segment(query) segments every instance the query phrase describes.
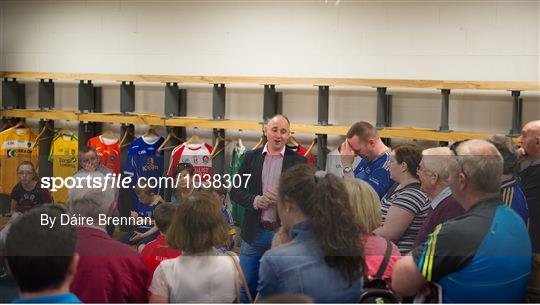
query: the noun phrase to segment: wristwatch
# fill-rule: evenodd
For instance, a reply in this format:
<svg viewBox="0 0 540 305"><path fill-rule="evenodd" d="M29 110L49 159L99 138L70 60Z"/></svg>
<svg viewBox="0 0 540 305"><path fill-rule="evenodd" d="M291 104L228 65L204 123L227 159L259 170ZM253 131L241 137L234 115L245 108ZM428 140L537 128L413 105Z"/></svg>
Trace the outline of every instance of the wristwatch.
<svg viewBox="0 0 540 305"><path fill-rule="evenodd" d="M342 171L343 171L344 174L348 174L348 173L352 172L352 167L348 166L344 167Z"/></svg>

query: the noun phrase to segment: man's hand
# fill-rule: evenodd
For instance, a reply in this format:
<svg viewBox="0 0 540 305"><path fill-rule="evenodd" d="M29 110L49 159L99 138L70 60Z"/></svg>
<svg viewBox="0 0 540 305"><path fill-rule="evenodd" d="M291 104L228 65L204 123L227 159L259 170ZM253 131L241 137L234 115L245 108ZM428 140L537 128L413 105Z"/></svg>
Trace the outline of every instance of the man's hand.
<svg viewBox="0 0 540 305"><path fill-rule="evenodd" d="M341 145L340 147L341 161L343 167L351 167L354 161L355 155L354 151L352 149L349 144L347 140L345 140Z"/></svg>
<svg viewBox="0 0 540 305"><path fill-rule="evenodd" d="M259 200L257 204L257 207L260 209L266 209L271 205L276 205L277 203L277 195L274 191L268 190L267 190Z"/></svg>
<svg viewBox="0 0 540 305"><path fill-rule="evenodd" d="M131 236L129 240L133 242L136 241L137 241L143 238L143 233L142 233L135 231L133 235Z"/></svg>

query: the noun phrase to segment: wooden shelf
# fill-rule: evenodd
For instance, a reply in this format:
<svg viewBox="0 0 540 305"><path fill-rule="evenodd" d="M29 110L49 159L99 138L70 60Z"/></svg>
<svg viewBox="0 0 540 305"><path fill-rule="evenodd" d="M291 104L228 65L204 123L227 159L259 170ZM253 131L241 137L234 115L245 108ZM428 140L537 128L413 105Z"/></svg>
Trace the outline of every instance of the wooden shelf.
<svg viewBox="0 0 540 305"><path fill-rule="evenodd" d="M440 89L460 89L483 90L505 90L528 91L540 91L540 83L536 82L487 81L461 80L422 80L400 79L377 79L355 78L325 78L303 77L276 77L210 76L153 75L129 74L72 73L42 72L27 72L5 71L0 73L2 77L6 78L29 79L43 79L64 80L121 81L145 82L154 83L182 83L217 84L249 84L262 85L266 84L285 85L305 85L328 86L376 87L395 88Z"/></svg>
<svg viewBox="0 0 540 305"><path fill-rule="evenodd" d="M206 118L192 117L172 117L166 119L157 114L143 113L145 114L130 114L126 115L109 113L90 113L80 114L74 111L69 111L51 110L45 111L22 109L13 109L11 110L0 110L0 116L5 117L14 117L53 120L64 120L90 122L143 125L187 127L227 129L232 130L239 130L262 131L263 124L261 122L241 120L214 120ZM468 139L483 139L494 135L490 133L457 131L447 132L439 132L434 129L406 127L389 127L379 131L380 136L384 138L393 138L417 140L451 142ZM346 135L350 126L346 125L331 125L325 126L305 124L291 124L291 131L297 133L309 134Z"/></svg>

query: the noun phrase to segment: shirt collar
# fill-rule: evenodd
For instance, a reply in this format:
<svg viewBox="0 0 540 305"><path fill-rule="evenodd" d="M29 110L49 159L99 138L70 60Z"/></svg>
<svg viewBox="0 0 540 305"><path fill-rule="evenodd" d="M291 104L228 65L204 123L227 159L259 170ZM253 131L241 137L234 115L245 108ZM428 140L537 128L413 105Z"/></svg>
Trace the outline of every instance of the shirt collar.
<svg viewBox="0 0 540 305"><path fill-rule="evenodd" d="M510 186L516 183L517 181L515 176L510 177L512 178L506 180L501 183L501 188L509 187Z"/></svg>
<svg viewBox="0 0 540 305"><path fill-rule="evenodd" d="M269 153L268 148L268 143L266 143L263 149L262 154L264 155L268 153ZM285 145L279 154L283 157L285 153L286 147L286 145Z"/></svg>
<svg viewBox="0 0 540 305"><path fill-rule="evenodd" d="M445 188L432 200L431 205L432 209L436 209L439 204L447 198L452 195L452 191L451 190L448 186Z"/></svg>

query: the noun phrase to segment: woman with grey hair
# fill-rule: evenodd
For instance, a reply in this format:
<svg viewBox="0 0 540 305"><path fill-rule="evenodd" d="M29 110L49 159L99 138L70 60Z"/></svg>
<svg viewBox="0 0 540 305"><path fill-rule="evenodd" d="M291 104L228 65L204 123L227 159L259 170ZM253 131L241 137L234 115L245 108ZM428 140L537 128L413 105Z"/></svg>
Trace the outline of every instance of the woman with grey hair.
<svg viewBox="0 0 540 305"><path fill-rule="evenodd" d="M503 202L510 207L521 216L527 226L529 221L529 213L526 198L521 188L519 181L515 175L518 162L518 157L517 152L510 138L502 136L494 136L486 140L495 146L503 158L503 173L501 179L501 191Z"/></svg>

